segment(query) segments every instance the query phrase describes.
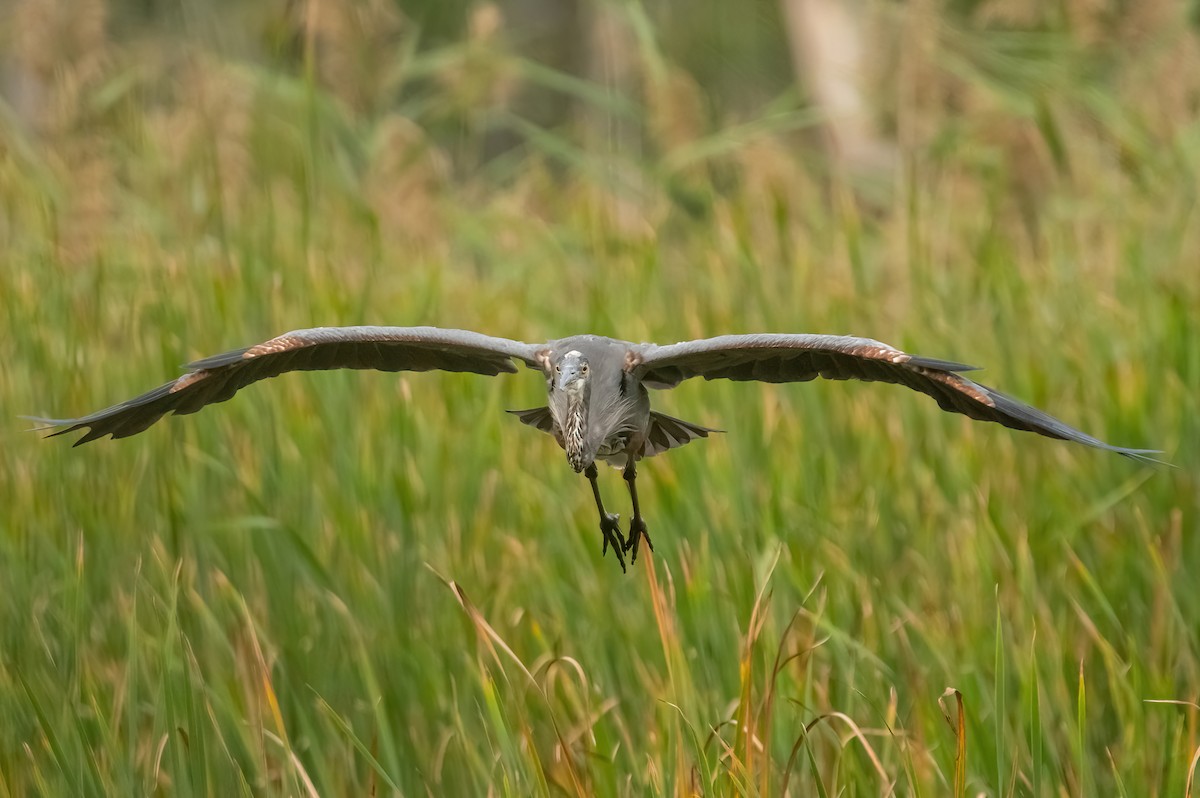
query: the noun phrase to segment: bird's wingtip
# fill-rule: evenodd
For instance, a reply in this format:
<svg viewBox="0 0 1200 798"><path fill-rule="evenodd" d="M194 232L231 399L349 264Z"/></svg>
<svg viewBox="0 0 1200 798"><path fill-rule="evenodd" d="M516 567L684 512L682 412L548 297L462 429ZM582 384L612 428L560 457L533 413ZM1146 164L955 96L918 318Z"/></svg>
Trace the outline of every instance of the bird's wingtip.
<svg viewBox="0 0 1200 798"><path fill-rule="evenodd" d="M1144 449L1134 449L1119 447L1112 447L1112 450L1121 455L1128 458L1139 462L1172 468L1178 468L1178 466L1166 460L1151 455L1163 455L1162 450Z"/></svg>
<svg viewBox="0 0 1200 798"><path fill-rule="evenodd" d="M31 432L42 432L49 431L62 426L71 422L69 419L57 419L28 415L18 415L20 419L42 425L28 428L26 431Z"/></svg>
<svg viewBox="0 0 1200 798"><path fill-rule="evenodd" d="M60 436L83 428L85 425L78 423L79 419L55 419L36 416L22 415L18 418L42 425L28 428L26 432L48 433L43 437L47 438ZM73 444L74 447L93 439L90 428L88 434Z"/></svg>

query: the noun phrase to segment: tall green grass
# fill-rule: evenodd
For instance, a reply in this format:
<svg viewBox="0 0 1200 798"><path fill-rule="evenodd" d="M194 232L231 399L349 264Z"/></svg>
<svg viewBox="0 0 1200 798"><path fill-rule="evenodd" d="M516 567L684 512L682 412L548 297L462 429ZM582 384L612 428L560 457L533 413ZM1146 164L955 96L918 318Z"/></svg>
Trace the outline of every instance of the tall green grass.
<svg viewBox="0 0 1200 798"><path fill-rule="evenodd" d="M755 112L717 106L680 128L653 116L701 91L677 65L653 17L630 10L631 47L646 76L635 96L537 68L485 35L433 50L399 37L341 43L376 48L388 78L365 105L343 93L319 40L295 68L236 58L200 35L176 61L169 33L135 46L107 40L97 73L66 57L49 97L78 89L79 103L29 127L6 115L0 141L0 761L0 795L259 794L1185 795L1200 747L1200 239L1195 200L1200 139L1193 31L1164 24L1157 37L1106 49L1073 30L1017 36L934 14L934 45L907 52L897 126L908 137L883 188L845 183L799 135L815 118L788 94ZM453 325L536 341L584 330L657 342L752 330L849 332L988 367L981 378L1116 444L1161 447L1175 468L1158 468L941 413L933 402L890 385L693 383L654 397L660 409L728 432L645 463L639 483L656 550L624 575L601 551L590 493L551 441L501 412L542 402L539 377L343 373L286 375L191 418L168 419L137 438L77 448L27 432L19 414L80 415L172 378L179 363L305 326L364 323ZM506 104L505 81L543 86L638 132L642 149L593 147L586 129L535 126ZM603 474L607 501L628 515L621 479ZM487 156L498 128L519 146Z"/></svg>

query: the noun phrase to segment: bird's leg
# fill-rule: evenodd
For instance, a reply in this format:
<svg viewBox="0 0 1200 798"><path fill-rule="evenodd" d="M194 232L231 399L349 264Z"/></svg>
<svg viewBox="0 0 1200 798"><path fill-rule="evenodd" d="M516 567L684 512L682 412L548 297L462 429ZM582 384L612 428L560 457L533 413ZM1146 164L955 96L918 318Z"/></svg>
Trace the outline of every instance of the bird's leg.
<svg viewBox="0 0 1200 798"><path fill-rule="evenodd" d="M647 526L641 515L636 486L636 469L634 460L631 455L622 475L627 483L631 498L633 512L630 524L629 536L626 543L626 551L632 550L631 562L636 562L640 539L644 538L651 551L654 551L653 546L647 530Z"/></svg>
<svg viewBox="0 0 1200 798"><path fill-rule="evenodd" d="M625 542L618 523L619 515L605 512L597 481L598 473L596 466L593 462L586 469L584 473L590 482L600 518L600 527L603 537L602 556L606 554L610 543L624 573L626 569L623 554L625 550Z"/></svg>

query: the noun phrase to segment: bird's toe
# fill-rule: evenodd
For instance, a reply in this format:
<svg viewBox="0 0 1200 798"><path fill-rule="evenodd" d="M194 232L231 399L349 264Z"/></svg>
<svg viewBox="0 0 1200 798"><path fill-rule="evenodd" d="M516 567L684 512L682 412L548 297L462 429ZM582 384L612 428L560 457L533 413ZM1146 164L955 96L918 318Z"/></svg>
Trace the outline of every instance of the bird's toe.
<svg viewBox="0 0 1200 798"><path fill-rule="evenodd" d="M643 538L652 553L654 548L648 533L648 528L644 520L638 516L631 520L629 535L625 543L625 552L631 552L631 562L636 562L638 551L640 546L640 542Z"/></svg>
<svg viewBox="0 0 1200 798"><path fill-rule="evenodd" d="M607 513L601 519L600 527L602 534L602 557L607 554L610 543L623 572L625 571L624 553L627 545L624 537L621 532L619 524L619 515Z"/></svg>

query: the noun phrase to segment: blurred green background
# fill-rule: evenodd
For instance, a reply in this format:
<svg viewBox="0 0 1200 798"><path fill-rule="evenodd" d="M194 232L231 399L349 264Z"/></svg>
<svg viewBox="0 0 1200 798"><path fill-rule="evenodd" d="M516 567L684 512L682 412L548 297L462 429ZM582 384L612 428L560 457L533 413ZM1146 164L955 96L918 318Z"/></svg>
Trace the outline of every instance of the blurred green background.
<svg viewBox="0 0 1200 798"><path fill-rule="evenodd" d="M1200 43L1195 2L836 2L576 2L11 0L0 15L0 795L1185 795L1200 747L1200 216ZM890 385L690 383L654 396L659 410L729 432L645 463L639 488L657 550L625 575L601 553L591 494L552 441L501 412L542 402L538 376L288 374L188 419L168 419L138 437L77 448L30 433L19 415L82 416L175 377L180 363L309 325L452 325L535 342L583 331L658 342L759 330L859 333L923 354L987 365L980 378L1115 444L1161 448L1175 468L1160 468L943 413L927 398ZM602 474L608 502L628 516L620 475Z"/></svg>

